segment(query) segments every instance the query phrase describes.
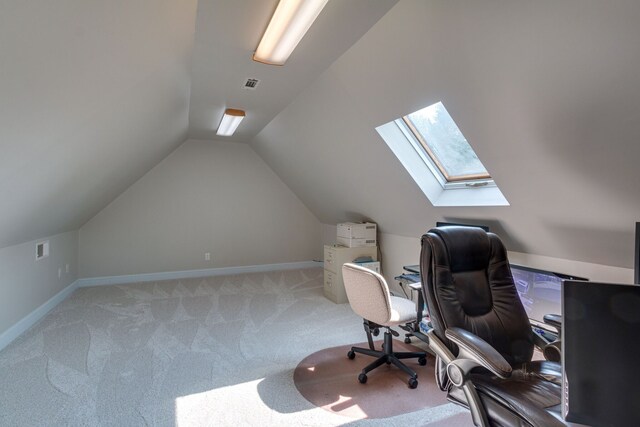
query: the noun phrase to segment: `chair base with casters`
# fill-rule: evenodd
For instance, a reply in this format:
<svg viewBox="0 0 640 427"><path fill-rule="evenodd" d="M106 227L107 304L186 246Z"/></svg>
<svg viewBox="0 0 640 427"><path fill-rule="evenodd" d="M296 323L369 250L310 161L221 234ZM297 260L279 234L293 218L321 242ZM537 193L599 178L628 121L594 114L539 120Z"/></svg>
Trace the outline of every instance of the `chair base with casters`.
<svg viewBox="0 0 640 427"><path fill-rule="evenodd" d="M352 347L347 354L348 358L354 360L356 352L378 358L370 364L366 366L358 376L358 381L364 385L367 381L367 374L378 367L384 364L388 365L392 364L403 371L409 376L408 385L410 389L414 389L418 386L417 374L402 362L401 359L418 358L419 365L424 366L427 362L425 352L394 352L392 335L398 336L400 335L388 327L384 335L384 342L382 351L371 349L356 347Z"/></svg>

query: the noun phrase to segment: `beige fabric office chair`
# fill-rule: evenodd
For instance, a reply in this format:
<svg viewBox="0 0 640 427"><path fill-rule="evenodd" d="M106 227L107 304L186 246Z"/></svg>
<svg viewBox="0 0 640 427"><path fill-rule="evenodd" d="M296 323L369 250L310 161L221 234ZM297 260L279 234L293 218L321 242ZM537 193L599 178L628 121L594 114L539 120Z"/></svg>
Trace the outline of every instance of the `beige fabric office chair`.
<svg viewBox="0 0 640 427"><path fill-rule="evenodd" d="M398 332L391 330L391 326L405 325L416 321L417 315L415 304L408 299L392 296L384 277L373 271L351 263L346 263L342 268L345 289L350 304L354 312L365 319L365 329L368 335L371 349L352 347L348 354L348 359L355 359L355 352L378 358L363 369L358 378L359 382L363 384L367 382L367 373L384 364L393 364L410 376L408 383L410 388L416 388L418 384L417 374L399 359L417 358L420 365L426 365L426 352L393 352L393 346L392 335L399 336ZM381 327L386 328L382 351L375 350L370 335L371 331L377 331Z"/></svg>

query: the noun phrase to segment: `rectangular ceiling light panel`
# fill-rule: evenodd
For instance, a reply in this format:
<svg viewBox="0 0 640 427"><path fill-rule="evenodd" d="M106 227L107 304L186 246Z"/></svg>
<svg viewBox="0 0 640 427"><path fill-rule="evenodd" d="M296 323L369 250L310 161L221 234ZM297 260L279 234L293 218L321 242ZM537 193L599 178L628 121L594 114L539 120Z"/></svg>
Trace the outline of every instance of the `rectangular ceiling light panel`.
<svg viewBox="0 0 640 427"><path fill-rule="evenodd" d="M226 109L217 131L217 135L224 136L229 136L233 135L236 130L245 116L245 112L243 110L233 109Z"/></svg>
<svg viewBox="0 0 640 427"><path fill-rule="evenodd" d="M275 12L253 56L253 60L272 65L283 65L306 33L326 4L329 0L280 0Z"/></svg>

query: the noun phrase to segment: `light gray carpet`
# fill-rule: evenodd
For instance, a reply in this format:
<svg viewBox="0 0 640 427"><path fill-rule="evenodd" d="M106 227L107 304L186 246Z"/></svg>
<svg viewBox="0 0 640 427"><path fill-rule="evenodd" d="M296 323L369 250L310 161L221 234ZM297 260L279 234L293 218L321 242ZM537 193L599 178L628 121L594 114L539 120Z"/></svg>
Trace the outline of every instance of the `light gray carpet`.
<svg viewBox="0 0 640 427"><path fill-rule="evenodd" d="M315 407L301 396L293 384L293 372L297 364L309 354L324 348L362 341L364 336L360 319L346 305L337 305L322 297L322 269L288 271L86 288L79 289L40 322L0 353L0 426L59 425L107 426L294 425L316 426L339 425L428 425L464 411L451 404L385 419L355 421Z"/></svg>

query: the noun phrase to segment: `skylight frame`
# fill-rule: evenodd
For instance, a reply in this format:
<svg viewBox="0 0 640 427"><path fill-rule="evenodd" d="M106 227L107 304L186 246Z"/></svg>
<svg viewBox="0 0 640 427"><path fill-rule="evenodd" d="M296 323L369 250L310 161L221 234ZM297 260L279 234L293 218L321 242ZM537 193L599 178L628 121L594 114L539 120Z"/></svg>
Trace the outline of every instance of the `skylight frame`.
<svg viewBox="0 0 640 427"><path fill-rule="evenodd" d="M477 183L474 185L482 184L483 181L492 181L493 179L489 173L483 174L450 175L438 157L433 151L422 134L417 128L409 116L410 115L405 115L400 119L411 133L414 139L419 143L421 148L428 156L430 160L438 169L438 175L442 176L446 183L457 183L461 182L468 183ZM473 149L465 138L465 140L473 152ZM454 121L454 125L457 126Z"/></svg>
<svg viewBox="0 0 640 427"><path fill-rule="evenodd" d="M435 156L431 154L427 144L417 136L404 116L394 121L397 126L423 162L428 168L432 174L437 180L442 188L446 190L450 189L465 188L473 189L485 187L497 187L493 179L487 172L488 178L482 178L481 175L464 175L469 178L462 180L447 180L448 175L442 170L442 166L435 160Z"/></svg>
<svg viewBox="0 0 640 427"><path fill-rule="evenodd" d="M375 128L382 139L429 201L435 207L510 206L494 180L483 180L447 183L438 169L401 118L398 118Z"/></svg>

